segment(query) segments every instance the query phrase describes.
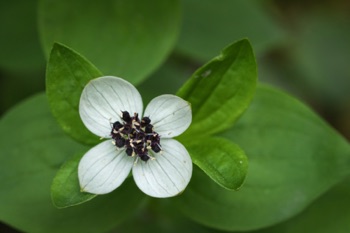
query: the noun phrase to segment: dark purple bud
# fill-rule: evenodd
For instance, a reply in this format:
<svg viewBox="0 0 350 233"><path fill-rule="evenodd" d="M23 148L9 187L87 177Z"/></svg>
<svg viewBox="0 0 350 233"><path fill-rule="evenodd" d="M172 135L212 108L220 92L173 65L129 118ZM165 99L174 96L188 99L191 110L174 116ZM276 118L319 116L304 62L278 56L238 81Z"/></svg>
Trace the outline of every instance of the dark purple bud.
<svg viewBox="0 0 350 233"><path fill-rule="evenodd" d="M144 127L148 125L148 123L149 125L151 121L149 117L143 117L141 121L141 127Z"/></svg>
<svg viewBox="0 0 350 233"><path fill-rule="evenodd" d="M146 154L141 154L143 155L139 155L139 156L141 160L146 162L147 161L151 158Z"/></svg>
<svg viewBox="0 0 350 233"><path fill-rule="evenodd" d="M157 153L161 151L161 149L158 143L154 143L156 144L152 144L151 147L154 152Z"/></svg>
<svg viewBox="0 0 350 233"><path fill-rule="evenodd" d="M126 150L126 154L129 156L131 156L133 152L133 149L131 147L127 147Z"/></svg>
<svg viewBox="0 0 350 233"><path fill-rule="evenodd" d="M130 134L132 131L132 129L130 125L126 124L125 123L124 127L121 132L124 134Z"/></svg>
<svg viewBox="0 0 350 233"><path fill-rule="evenodd" d="M152 133L153 131L153 125L151 124L149 124L145 126L145 133Z"/></svg>
<svg viewBox="0 0 350 233"><path fill-rule="evenodd" d="M115 141L115 145L120 148L124 146L125 144L125 139L118 134L117 136L116 134Z"/></svg>
<svg viewBox="0 0 350 233"><path fill-rule="evenodd" d="M113 129L117 130L117 131L124 126L118 121L117 121L113 123Z"/></svg>
<svg viewBox="0 0 350 233"><path fill-rule="evenodd" d="M126 111L122 111L122 118L125 122L130 123L132 119L131 120L130 114Z"/></svg>

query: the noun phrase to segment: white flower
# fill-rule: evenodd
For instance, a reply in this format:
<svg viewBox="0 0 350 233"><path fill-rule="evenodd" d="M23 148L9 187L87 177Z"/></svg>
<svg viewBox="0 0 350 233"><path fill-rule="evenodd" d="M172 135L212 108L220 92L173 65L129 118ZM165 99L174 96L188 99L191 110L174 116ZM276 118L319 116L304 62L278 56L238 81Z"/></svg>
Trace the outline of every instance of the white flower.
<svg viewBox="0 0 350 233"><path fill-rule="evenodd" d="M82 191L97 194L103 194L108 193L119 187L127 177L131 170L137 186L145 193L154 197L169 197L174 196L182 192L189 182L192 174L192 161L185 147L181 143L171 138L182 134L189 126L192 119L191 109L189 103L174 95L162 95L153 99L146 108L143 117L141 117L143 107L142 98L134 86L122 79L110 76L105 76L90 81L83 90L80 101L79 111L82 121L91 132L101 137L110 139L102 142L91 149L84 155L79 164L78 171L79 180Z"/></svg>

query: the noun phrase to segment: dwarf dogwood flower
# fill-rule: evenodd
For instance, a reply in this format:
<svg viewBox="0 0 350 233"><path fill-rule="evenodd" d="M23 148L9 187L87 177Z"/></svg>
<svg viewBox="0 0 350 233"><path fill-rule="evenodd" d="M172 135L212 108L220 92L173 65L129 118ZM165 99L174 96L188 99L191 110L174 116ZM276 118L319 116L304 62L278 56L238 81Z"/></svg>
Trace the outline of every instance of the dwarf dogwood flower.
<svg viewBox="0 0 350 233"><path fill-rule="evenodd" d="M162 95L155 98L148 104L142 117L143 104L141 96L134 86L122 79L110 76L105 76L90 81L83 90L80 101L79 109L80 117L87 128L96 135L110 140L104 141L92 148L84 155L79 164L78 171L79 180L82 191L97 194L103 194L108 193L120 186L132 169L133 177L138 187L145 193L154 197L169 197L174 196L182 192L188 184L192 174L192 161L185 147L180 142L171 138L182 134L189 126L192 119L191 109L189 103L174 95Z"/></svg>

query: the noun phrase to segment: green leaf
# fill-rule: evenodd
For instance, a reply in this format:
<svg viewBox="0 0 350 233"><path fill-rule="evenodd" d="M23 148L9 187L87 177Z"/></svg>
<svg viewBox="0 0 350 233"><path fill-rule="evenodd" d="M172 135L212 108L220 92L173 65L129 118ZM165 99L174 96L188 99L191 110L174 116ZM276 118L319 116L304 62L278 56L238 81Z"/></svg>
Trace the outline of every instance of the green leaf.
<svg viewBox="0 0 350 233"><path fill-rule="evenodd" d="M1 30L0 42L0 116L8 109L21 100L44 89L45 58L39 42L39 37L37 31L37 20L36 16L37 6L37 1L18 0L14 1L0 1L0 32Z"/></svg>
<svg viewBox="0 0 350 233"><path fill-rule="evenodd" d="M185 134L211 134L219 132L232 126L249 105L255 92L257 75L255 58L250 44L248 40L244 39L233 44L224 49L221 54L197 70L190 79L178 92L177 95L190 102L192 107L193 121L190 127Z"/></svg>
<svg viewBox="0 0 350 233"><path fill-rule="evenodd" d="M192 142L185 145L190 154L193 162L199 167L212 179L222 187L233 190L238 190L244 182L248 168L248 162L245 153L241 150L239 146L224 138L212 137L205 138Z"/></svg>
<svg viewBox="0 0 350 233"><path fill-rule="evenodd" d="M323 233L328 233L332 232L337 233L348 233L350 226L350 202L349 198L350 194L350 179L346 179L346 180L332 189L324 195L319 198L313 203L303 212L295 217L285 222L265 230L258 231L255 233L308 233L312 232Z"/></svg>
<svg viewBox="0 0 350 233"><path fill-rule="evenodd" d="M183 54L202 61L206 61L212 58L223 47L233 41L247 37L251 41L255 52L260 53L265 51L284 38L284 32L268 13L260 1L233 0L222 0L218 1L210 0L187 0L183 2L183 27L181 31L178 43L176 47L177 51Z"/></svg>
<svg viewBox="0 0 350 233"><path fill-rule="evenodd" d="M179 205L186 215L198 222L211 227L226 230L246 231L269 226L285 220L299 213L317 198L350 173L350 147L347 141L308 108L293 98L279 91L265 87L259 87L253 102L238 123L232 128L221 134L239 145L249 157L249 168L247 178L244 185L239 192L234 192L223 189L205 175L195 168L191 182L184 193L178 199Z"/></svg>
<svg viewBox="0 0 350 233"><path fill-rule="evenodd" d="M98 136L92 134L84 125L79 114L79 103L82 90L89 81L102 75L101 72L82 56L69 48L57 43L55 43L52 49L47 67L46 78L46 90L50 106L53 114L65 132L80 142L88 144L95 144L99 142Z"/></svg>
<svg viewBox="0 0 350 233"><path fill-rule="evenodd" d="M143 200L144 195L138 190L132 180L124 182L122 186L110 194L97 197L93 201L72 208L58 209L52 205L50 194L50 187L57 170L66 159L73 154L85 151L88 148L72 140L64 134L52 116L47 103L46 96L42 94L29 99L8 112L0 121L0 133L1 137L0 146L1 150L0 159L0 184L1 188L0 197L0 221L24 232L49 233L93 233L106 232L112 229L135 211Z"/></svg>
<svg viewBox="0 0 350 233"><path fill-rule="evenodd" d="M141 210L138 214L133 216L123 223L116 228L113 232L126 232L137 233L135 232L150 233L160 232L169 233L196 233L194 232L203 233L226 233L221 231L220 231L203 226L192 221L182 214L176 207L173 203L172 199L168 199L152 199L148 202L146 207Z"/></svg>
<svg viewBox="0 0 350 233"><path fill-rule="evenodd" d="M295 42L299 44L291 52L291 63L294 65L292 70L297 70L301 77L292 81L294 85L297 84L297 88L307 93L307 98L314 97L322 103L327 104L333 108L337 107L341 109L348 105L348 101L350 98L349 90L350 82L350 70L347 63L350 59L350 18L348 13L330 10L328 11L321 11L317 10L314 12L308 12L308 14L302 17L298 17L300 27L299 31L296 35Z"/></svg>
<svg viewBox="0 0 350 233"><path fill-rule="evenodd" d="M51 194L54 205L59 208L63 208L81 204L90 200L97 196L96 195L80 191L80 188L78 176L78 168L79 162L84 153L79 153L66 162L59 170L56 175L53 181L51 188Z"/></svg>
<svg viewBox="0 0 350 233"><path fill-rule="evenodd" d="M188 64L184 65L181 61L173 58L166 62L153 74L148 78L141 83L137 87L143 99L144 103L148 103L157 96L164 94L175 94L182 85L187 81L189 76L194 72L190 69Z"/></svg>
<svg viewBox="0 0 350 233"><path fill-rule="evenodd" d="M67 45L83 54L105 74L119 76L135 84L142 80L156 69L163 61L170 52L176 41L180 24L180 6L178 0L154 0L150 1L128 0L110 0L98 2L94 1L74 0L76 1L64 0L59 1L51 0L42 0L39 9L39 18L40 34L43 42L43 46L48 54L53 42L58 41Z"/></svg>
<svg viewBox="0 0 350 233"><path fill-rule="evenodd" d="M37 31L37 1L18 0L16 1L0 1L0 29L1 33L0 42L0 67L3 69L14 72L23 72L21 73L36 72L44 68L45 62L44 56L41 48Z"/></svg>

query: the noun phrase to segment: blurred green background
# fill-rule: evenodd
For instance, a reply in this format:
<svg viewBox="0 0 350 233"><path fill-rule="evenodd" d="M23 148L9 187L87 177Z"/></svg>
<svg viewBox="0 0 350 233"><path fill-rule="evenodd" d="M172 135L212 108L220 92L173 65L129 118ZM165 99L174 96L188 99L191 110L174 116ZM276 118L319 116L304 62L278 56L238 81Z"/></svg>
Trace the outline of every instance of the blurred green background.
<svg viewBox="0 0 350 233"><path fill-rule="evenodd" d="M259 80L279 87L296 96L317 112L343 135L350 140L350 2L345 0L324 0L320 1L312 0L305 1L297 0L272 0L268 1L256 0L242 0L238 1L226 0L182 0L181 5L182 19L180 31L174 48L165 62L145 80L138 85L138 89L146 98L146 102L156 95L163 93L174 93L191 74L194 70L214 56L218 54L220 50L230 43L242 38L249 38L254 48L258 64ZM1 0L0 5L0 47L0 112L1 116L14 105L27 97L45 90L45 68L46 62L38 25L38 2L33 0ZM0 232L18 232L5 225L0 225Z"/></svg>

